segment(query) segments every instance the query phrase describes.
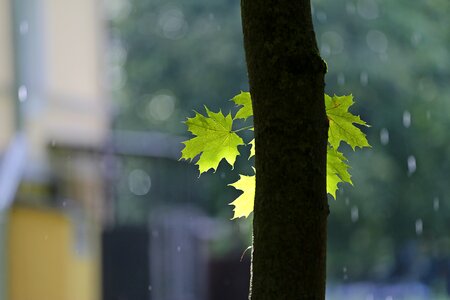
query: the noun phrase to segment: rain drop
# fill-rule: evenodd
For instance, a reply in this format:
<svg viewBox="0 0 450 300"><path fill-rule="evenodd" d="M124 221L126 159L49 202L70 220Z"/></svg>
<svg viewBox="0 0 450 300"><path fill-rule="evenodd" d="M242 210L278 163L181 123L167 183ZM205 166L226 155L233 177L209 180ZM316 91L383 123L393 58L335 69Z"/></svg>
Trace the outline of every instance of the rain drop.
<svg viewBox="0 0 450 300"><path fill-rule="evenodd" d="M421 235L423 231L423 223L422 219L417 219L415 223L415 230L417 235Z"/></svg>
<svg viewBox="0 0 450 300"><path fill-rule="evenodd" d="M366 86L368 83L369 77L367 72L361 72L360 75L360 82L362 86Z"/></svg>
<svg viewBox="0 0 450 300"><path fill-rule="evenodd" d="M152 291L152 286L150 284L148 287L149 292L150 291Z"/></svg>
<svg viewBox="0 0 450 300"><path fill-rule="evenodd" d="M357 222L359 218L359 211L358 207L354 206L351 209L351 218L352 222Z"/></svg>
<svg viewBox="0 0 450 300"><path fill-rule="evenodd" d="M326 22L327 21L327 17L326 13L322 11L318 11L316 15L318 21L322 23Z"/></svg>
<svg viewBox="0 0 450 300"><path fill-rule="evenodd" d="M351 2L347 2L346 5L346 10L348 14L354 14L356 10L356 9L355 5Z"/></svg>
<svg viewBox="0 0 450 300"><path fill-rule="evenodd" d="M409 111L404 111L403 116L403 124L405 128L409 128L411 124L411 115Z"/></svg>
<svg viewBox="0 0 450 300"><path fill-rule="evenodd" d="M373 294L369 294L367 295L365 300L374 300L374 295Z"/></svg>
<svg viewBox="0 0 450 300"><path fill-rule="evenodd" d="M21 35L24 35L28 33L29 29L29 25L27 21L21 21L19 27L19 31Z"/></svg>
<svg viewBox="0 0 450 300"><path fill-rule="evenodd" d="M343 73L339 73L337 77L337 81L338 85L342 85L341 86L345 84L345 75Z"/></svg>
<svg viewBox="0 0 450 300"><path fill-rule="evenodd" d="M416 170L417 164L416 166L416 161L415 157L411 155L411 156L408 157L407 161L408 171L408 175L412 175Z"/></svg>
<svg viewBox="0 0 450 300"><path fill-rule="evenodd" d="M331 54L337 54L341 53L344 49L344 42L340 34L334 31L328 31L324 33L321 36L322 45L329 45Z"/></svg>
<svg viewBox="0 0 450 300"><path fill-rule="evenodd" d="M181 247L179 246L177 246L177 252L181 252Z"/></svg>
<svg viewBox="0 0 450 300"><path fill-rule="evenodd" d="M26 101L28 96L28 92L26 86L22 85L21 85L18 90L18 98L20 102L22 102Z"/></svg>
<svg viewBox="0 0 450 300"><path fill-rule="evenodd" d="M388 296L384 299L387 300L393 300L393 297L392 296Z"/></svg>
<svg viewBox="0 0 450 300"><path fill-rule="evenodd" d="M439 198L437 197L435 197L433 201L433 207L434 211L438 211L440 206Z"/></svg>
<svg viewBox="0 0 450 300"><path fill-rule="evenodd" d="M417 46L421 41L422 39L422 35L418 32L414 32L412 36L411 37L411 42L413 46Z"/></svg>
<svg viewBox="0 0 450 300"><path fill-rule="evenodd" d="M381 129L380 134L380 141L382 145L387 145L389 142L389 132L386 128L382 128L384 129Z"/></svg>
<svg viewBox="0 0 450 300"><path fill-rule="evenodd" d="M323 43L321 46L320 51L321 55L325 57L326 57L330 56L331 52L331 48L330 47L327 43Z"/></svg>

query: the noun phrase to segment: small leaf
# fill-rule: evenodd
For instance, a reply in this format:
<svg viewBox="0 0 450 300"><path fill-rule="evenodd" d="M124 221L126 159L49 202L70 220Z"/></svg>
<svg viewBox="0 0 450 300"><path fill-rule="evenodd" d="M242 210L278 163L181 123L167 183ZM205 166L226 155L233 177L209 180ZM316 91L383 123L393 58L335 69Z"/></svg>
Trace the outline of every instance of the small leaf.
<svg viewBox="0 0 450 300"><path fill-rule="evenodd" d="M238 111L235 116L234 119L246 119L251 116L253 116L251 97L249 92L244 92L240 91L242 92L236 96L231 100L234 101L237 106L242 106Z"/></svg>
<svg viewBox="0 0 450 300"><path fill-rule="evenodd" d="M357 147L370 147L365 135L359 128L353 125L354 124L369 126L358 116L353 115L347 109L354 104L352 95L344 96L336 96L331 97L325 94L325 101L326 111L329 122L328 140L331 146L335 149L337 149L342 141L350 145L353 150Z"/></svg>
<svg viewBox="0 0 450 300"><path fill-rule="evenodd" d="M232 219L243 217L248 217L253 210L254 205L255 189L256 184L255 175L252 176L240 175L240 179L234 183L228 185L244 192L229 205L235 205L234 211L234 215Z"/></svg>
<svg viewBox="0 0 450 300"><path fill-rule="evenodd" d="M336 198L336 191L338 188L338 183L343 182L347 182L353 185L351 180L351 176L348 171L349 167L346 162L347 160L344 155L336 150L329 145L327 148L327 193L332 195L335 200Z"/></svg>
<svg viewBox="0 0 450 300"><path fill-rule="evenodd" d="M232 124L233 120L230 113L225 116L221 111L214 113L206 107L207 117L197 112L193 118L188 118L186 122L188 129L195 137L184 142L185 147L182 151L181 159L190 160L194 159L198 154L200 157L196 164L199 168L200 174L211 169L216 170L221 160L224 159L233 167L236 159L239 154L237 147L244 144L243 140L232 130Z"/></svg>
<svg viewBox="0 0 450 300"><path fill-rule="evenodd" d="M255 156L255 139L252 139L250 143L249 143L251 146L249 159L254 156Z"/></svg>

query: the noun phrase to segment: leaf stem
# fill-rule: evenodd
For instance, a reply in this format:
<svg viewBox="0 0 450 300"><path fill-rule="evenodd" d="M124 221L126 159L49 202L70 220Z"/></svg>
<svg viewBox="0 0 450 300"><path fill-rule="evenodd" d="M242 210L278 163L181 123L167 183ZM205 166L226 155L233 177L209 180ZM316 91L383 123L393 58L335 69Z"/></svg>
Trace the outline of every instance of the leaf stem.
<svg viewBox="0 0 450 300"><path fill-rule="evenodd" d="M235 133L237 132L250 129L254 127L255 126L248 126L235 130L231 131Z"/></svg>

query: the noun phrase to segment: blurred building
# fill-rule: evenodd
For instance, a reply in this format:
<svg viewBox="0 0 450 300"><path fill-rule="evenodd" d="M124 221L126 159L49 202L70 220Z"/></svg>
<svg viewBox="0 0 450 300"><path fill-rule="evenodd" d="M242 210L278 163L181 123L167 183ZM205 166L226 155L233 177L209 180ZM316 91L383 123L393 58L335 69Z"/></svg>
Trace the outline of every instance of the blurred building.
<svg viewBox="0 0 450 300"><path fill-rule="evenodd" d="M108 133L108 106L103 77L104 31L99 1L82 0L0 0L0 231L0 299L16 300L33 299L62 300L70 299L100 300L100 229L106 217L104 185L102 179L102 158L99 154Z"/></svg>

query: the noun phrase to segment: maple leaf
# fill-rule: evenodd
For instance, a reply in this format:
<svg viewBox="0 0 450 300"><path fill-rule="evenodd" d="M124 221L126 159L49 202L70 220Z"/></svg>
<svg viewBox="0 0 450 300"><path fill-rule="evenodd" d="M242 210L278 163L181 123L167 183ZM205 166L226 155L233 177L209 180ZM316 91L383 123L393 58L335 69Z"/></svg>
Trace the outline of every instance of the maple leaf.
<svg viewBox="0 0 450 300"><path fill-rule="evenodd" d="M338 188L338 183L343 182L347 182L353 185L351 180L351 176L348 171L349 167L346 162L347 160L343 154L339 152L335 149L328 145L327 150L327 176L326 180L327 184L327 193L331 194L335 200L336 198L336 191Z"/></svg>
<svg viewBox="0 0 450 300"><path fill-rule="evenodd" d="M370 147L364 133L357 127L353 124L363 125L369 127L360 117L352 114L347 110L354 104L352 95L344 96L335 96L331 97L325 94L325 101L326 113L329 120L328 142L334 149L338 149L339 145L343 141L350 145L353 150L357 147Z"/></svg>
<svg viewBox="0 0 450 300"><path fill-rule="evenodd" d="M255 139L252 139L249 144L251 145L250 154L249 159L254 156L255 156Z"/></svg>
<svg viewBox="0 0 450 300"><path fill-rule="evenodd" d="M230 204L235 206L234 210L234 215L232 219L243 217L248 217L253 210L254 204L255 190L256 184L255 175L252 176L240 175L240 180L228 185L244 192Z"/></svg>
<svg viewBox="0 0 450 300"><path fill-rule="evenodd" d="M233 100L237 106L242 106L238 111L235 116L234 119L246 119L251 116L253 116L251 97L249 92L242 92L241 90L241 93L232 98L232 102Z"/></svg>
<svg viewBox="0 0 450 300"><path fill-rule="evenodd" d="M216 113L212 112L205 106L207 117L197 112L193 118L188 118L185 123L188 127L188 129L195 137L184 142L185 147L182 151L182 155L180 159L184 159L189 161L200 155L199 159L195 165L198 165L200 174L211 169L216 170L221 160L224 159L233 167L236 159L239 154L238 145L244 145L243 141L236 133L232 131L232 125L233 121L231 114L225 115L220 111Z"/></svg>

